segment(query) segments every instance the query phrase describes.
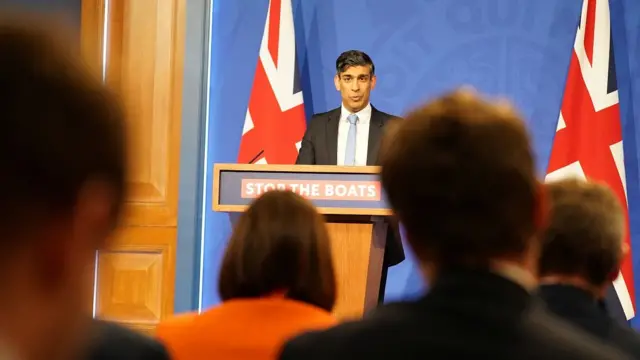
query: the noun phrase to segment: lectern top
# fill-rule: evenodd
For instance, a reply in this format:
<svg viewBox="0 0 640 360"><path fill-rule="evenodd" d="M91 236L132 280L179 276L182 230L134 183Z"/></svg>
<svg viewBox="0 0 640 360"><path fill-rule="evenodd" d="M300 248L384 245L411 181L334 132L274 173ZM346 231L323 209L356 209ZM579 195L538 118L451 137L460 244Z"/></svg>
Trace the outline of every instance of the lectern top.
<svg viewBox="0 0 640 360"><path fill-rule="evenodd" d="M259 164L239 164L217 163L214 166L214 172L218 171L239 171L262 172L279 172L310 173L323 173L346 174L379 174L381 169L379 166L346 166L324 165L281 165Z"/></svg>
<svg viewBox="0 0 640 360"><path fill-rule="evenodd" d="M315 166L311 165L258 165L236 164L215 164L213 182L213 209L217 211L232 212L242 212L252 200L266 191L278 189L293 191L307 198L324 214L359 215L390 215L391 211L388 206L380 184L378 167Z"/></svg>

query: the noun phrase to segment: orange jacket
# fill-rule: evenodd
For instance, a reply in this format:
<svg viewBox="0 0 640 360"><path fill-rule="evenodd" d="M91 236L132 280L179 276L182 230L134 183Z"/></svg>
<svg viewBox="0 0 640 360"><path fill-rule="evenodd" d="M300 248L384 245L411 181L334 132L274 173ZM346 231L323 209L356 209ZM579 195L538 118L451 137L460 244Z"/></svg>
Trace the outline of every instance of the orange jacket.
<svg viewBox="0 0 640 360"><path fill-rule="evenodd" d="M304 331L327 328L337 323L330 313L309 304L282 298L262 298L258 299L241 299L228 301L199 315L189 314L178 316L161 323L157 326L156 336L164 343L175 360L206 360L210 359L257 360L275 359L282 345L290 338Z"/></svg>

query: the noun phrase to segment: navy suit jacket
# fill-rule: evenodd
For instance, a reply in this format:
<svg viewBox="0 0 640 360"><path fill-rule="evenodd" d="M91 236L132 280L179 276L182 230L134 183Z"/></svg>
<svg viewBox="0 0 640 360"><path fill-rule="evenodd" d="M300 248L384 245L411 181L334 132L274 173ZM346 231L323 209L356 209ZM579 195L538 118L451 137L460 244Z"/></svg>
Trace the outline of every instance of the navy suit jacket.
<svg viewBox="0 0 640 360"><path fill-rule="evenodd" d="M627 319L614 287L610 286L607 291L604 301L602 304L609 316L621 324L625 326L629 326L629 323Z"/></svg>
<svg viewBox="0 0 640 360"><path fill-rule="evenodd" d="M337 165L337 153L338 131L341 114L341 108L337 108L327 112L314 115L308 125L302 141L296 164L303 165ZM401 120L400 118L380 111L372 106L367 157L367 166L379 166L378 155L385 127L389 122ZM387 235L384 262L386 266L393 266L403 261L405 257L403 246L397 224L390 222L391 228Z"/></svg>
<svg viewBox="0 0 640 360"><path fill-rule="evenodd" d="M329 330L313 332L298 336L286 343L280 355L280 360L400 359L505 359L552 359L575 360L599 359L608 360L629 358L620 350L605 344L550 314L539 299L518 285L500 276L488 272L456 270L442 273L426 295L417 301L389 304L374 310L361 321L343 323Z"/></svg>
<svg viewBox="0 0 640 360"><path fill-rule="evenodd" d="M576 287L567 285L542 285L539 290L540 297L545 301L550 311L573 325L622 350L636 359L640 359L640 335L630 328L626 322L621 324L610 316L602 305L590 294L586 291Z"/></svg>

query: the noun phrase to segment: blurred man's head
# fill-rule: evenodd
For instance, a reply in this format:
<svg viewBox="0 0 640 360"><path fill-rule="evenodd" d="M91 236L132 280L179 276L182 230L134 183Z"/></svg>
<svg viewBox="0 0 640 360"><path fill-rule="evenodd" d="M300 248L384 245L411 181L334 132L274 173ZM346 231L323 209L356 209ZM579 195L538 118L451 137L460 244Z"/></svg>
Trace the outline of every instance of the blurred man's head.
<svg viewBox="0 0 640 360"><path fill-rule="evenodd" d="M356 50L350 50L342 53L336 60L336 74L334 80L335 87L341 94L343 104L345 108L353 113L360 111L368 105L370 100L370 92L376 85L375 67L371 59L366 53Z"/></svg>
<svg viewBox="0 0 640 360"><path fill-rule="evenodd" d="M0 166L2 173L0 180L0 288L0 344L12 347L25 359L46 354L46 358L54 359L68 349L74 332L79 330L84 309L90 309L91 300L87 282L88 267L95 257L95 251L103 246L116 225L125 191L125 143L123 114L117 102L98 80L90 76L73 53L65 51L49 32L39 31L34 23L21 26L0 21L0 88L5 89L0 99Z"/></svg>
<svg viewBox="0 0 640 360"><path fill-rule="evenodd" d="M598 297L602 297L608 285L617 277L621 263L626 251L624 243L625 229L625 215L618 199L606 185L574 179L568 179L546 184L551 213L548 226L542 235L542 250L539 264L539 273L542 283L562 283L579 286L591 291Z"/></svg>
<svg viewBox="0 0 640 360"><path fill-rule="evenodd" d="M386 139L382 154L382 183L394 212L405 227L409 243L422 263L437 269L452 267L487 267L497 260L505 260L528 266L535 266L535 244L533 240L542 214L533 158L530 142L524 123L514 110L506 104L495 105L482 100L471 92L457 91L439 98L415 110L389 134L393 139Z"/></svg>

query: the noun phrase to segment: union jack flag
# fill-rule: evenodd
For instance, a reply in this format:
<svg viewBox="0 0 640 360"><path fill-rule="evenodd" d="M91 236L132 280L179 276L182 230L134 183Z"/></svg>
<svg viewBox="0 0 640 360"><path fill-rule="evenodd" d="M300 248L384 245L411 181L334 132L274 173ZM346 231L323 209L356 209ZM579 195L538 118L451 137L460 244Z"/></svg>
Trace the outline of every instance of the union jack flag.
<svg viewBox="0 0 640 360"><path fill-rule="evenodd" d="M563 100L546 179L555 180L566 177L579 177L593 179L608 184L618 197L625 210L627 217L627 233L625 241L630 247L625 171L623 145L618 94L608 0L584 0L580 22L575 41ZM633 270L629 254L623 261L620 273L613 284L627 319L635 317L635 299Z"/></svg>
<svg viewBox="0 0 640 360"><path fill-rule="evenodd" d="M238 163L291 164L295 162L306 126L302 92L299 83L297 64L294 26L291 0L270 0L252 89L245 119L238 157Z"/></svg>

